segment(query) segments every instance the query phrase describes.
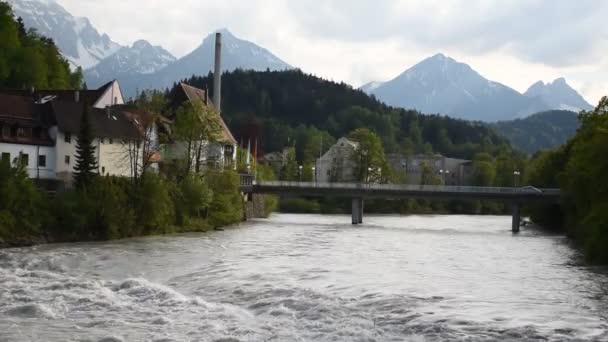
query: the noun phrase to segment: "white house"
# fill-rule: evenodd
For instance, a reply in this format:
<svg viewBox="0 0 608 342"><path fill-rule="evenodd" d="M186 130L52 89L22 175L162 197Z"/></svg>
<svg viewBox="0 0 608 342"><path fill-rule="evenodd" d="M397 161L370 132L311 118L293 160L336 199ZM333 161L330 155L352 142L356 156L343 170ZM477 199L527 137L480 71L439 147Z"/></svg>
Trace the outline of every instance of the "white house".
<svg viewBox="0 0 608 342"><path fill-rule="evenodd" d="M355 171L354 153L358 148L358 143L352 141L344 137L338 140L329 150L316 161L316 178L318 182L356 182Z"/></svg>
<svg viewBox="0 0 608 342"><path fill-rule="evenodd" d="M19 158L31 178L50 179L55 179L55 152L54 141L50 136L43 119L44 111L40 106L36 105L33 99L19 96L0 94L0 160L12 163Z"/></svg>
<svg viewBox="0 0 608 342"><path fill-rule="evenodd" d="M80 123L83 111L87 107L97 153L98 169L99 174L132 177L140 172L144 166L154 167L154 163L158 161L156 129L150 115L138 109L123 105L123 98L117 81L113 81L96 90L74 91L0 91L0 158L13 162L18 157L25 166L30 177L37 179L61 180L67 183L71 183L76 161L76 138L80 129Z"/></svg>

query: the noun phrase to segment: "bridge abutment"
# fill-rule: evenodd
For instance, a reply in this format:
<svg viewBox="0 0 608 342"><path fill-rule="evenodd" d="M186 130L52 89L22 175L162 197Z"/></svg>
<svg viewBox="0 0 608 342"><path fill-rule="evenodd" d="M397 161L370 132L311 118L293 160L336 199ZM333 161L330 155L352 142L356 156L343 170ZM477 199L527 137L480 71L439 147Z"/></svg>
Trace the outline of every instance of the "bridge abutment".
<svg viewBox="0 0 608 342"><path fill-rule="evenodd" d="M520 203L514 202L516 203L512 203L512 232L514 233L518 233L520 232L521 212L521 207Z"/></svg>
<svg viewBox="0 0 608 342"><path fill-rule="evenodd" d="M357 225L363 223L363 211L364 203L362 198L353 198L352 201L352 223L353 225Z"/></svg>

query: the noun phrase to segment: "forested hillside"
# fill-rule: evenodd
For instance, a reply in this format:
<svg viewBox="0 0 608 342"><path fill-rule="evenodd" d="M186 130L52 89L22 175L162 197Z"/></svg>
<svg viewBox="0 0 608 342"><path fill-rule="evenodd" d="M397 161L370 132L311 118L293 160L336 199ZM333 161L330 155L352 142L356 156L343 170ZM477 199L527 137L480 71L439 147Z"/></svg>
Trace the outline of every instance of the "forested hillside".
<svg viewBox="0 0 608 342"><path fill-rule="evenodd" d="M0 1L0 87L7 88L24 88L29 87L53 89L80 88L82 83L82 74L81 70L71 73L68 62L60 55L57 47L51 39L40 36L33 30L26 31L21 20L15 20L11 8L7 3Z"/></svg>
<svg viewBox="0 0 608 342"><path fill-rule="evenodd" d="M491 124L498 132L508 138L514 148L525 152L532 155L538 151L551 149L562 145L575 135L579 124L577 117L577 113L570 111L554 110L535 114L525 118Z"/></svg>
<svg viewBox="0 0 608 342"><path fill-rule="evenodd" d="M237 70L224 74L222 81L222 112L231 129L243 140L259 138L260 150L264 152L278 151L285 146L295 145L299 160L305 159L306 150L320 151L318 146L311 146L310 141L318 143L324 135L326 147L328 139L345 136L355 129L364 127L375 131L382 139L386 152L404 152L409 153L436 152L455 157L472 158L476 153L487 152L494 154L500 150L511 150L508 141L483 124L434 115L421 115L418 111L392 108L344 83L336 83L306 74L298 70L260 72ZM194 77L184 82L212 92L212 74L205 77Z"/></svg>

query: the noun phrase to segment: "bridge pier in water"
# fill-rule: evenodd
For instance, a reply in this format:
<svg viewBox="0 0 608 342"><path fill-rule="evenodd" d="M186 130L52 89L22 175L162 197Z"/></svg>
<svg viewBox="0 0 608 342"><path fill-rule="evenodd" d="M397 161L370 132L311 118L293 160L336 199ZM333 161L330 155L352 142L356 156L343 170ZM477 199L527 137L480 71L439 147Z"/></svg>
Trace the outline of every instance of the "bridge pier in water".
<svg viewBox="0 0 608 342"><path fill-rule="evenodd" d="M515 233L519 233L520 231L521 215L521 207L520 203L515 202L513 203L512 204L512 232Z"/></svg>
<svg viewBox="0 0 608 342"><path fill-rule="evenodd" d="M352 201L352 224L355 225L362 224L363 222L363 213L364 203L363 198L353 198Z"/></svg>

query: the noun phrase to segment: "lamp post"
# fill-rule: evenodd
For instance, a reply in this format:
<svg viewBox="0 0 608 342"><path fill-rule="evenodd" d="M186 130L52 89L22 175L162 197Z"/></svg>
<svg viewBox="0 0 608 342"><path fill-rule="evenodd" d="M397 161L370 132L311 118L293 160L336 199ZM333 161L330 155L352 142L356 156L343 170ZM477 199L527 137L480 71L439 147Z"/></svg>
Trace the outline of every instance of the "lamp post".
<svg viewBox="0 0 608 342"><path fill-rule="evenodd" d="M366 179L366 183L369 183L369 179L370 173L371 173L373 169L370 167L368 167L367 170Z"/></svg>
<svg viewBox="0 0 608 342"><path fill-rule="evenodd" d="M317 181L316 168L315 166L312 166L311 171L312 169L314 183L316 184Z"/></svg>
<svg viewBox="0 0 608 342"><path fill-rule="evenodd" d="M299 175L299 182L303 181L302 180L302 171L303 167L301 164L299 167L298 165Z"/></svg>
<svg viewBox="0 0 608 342"><path fill-rule="evenodd" d="M516 170L516 171L513 172L514 178L514 187L517 187L518 185L518 179L521 174L521 172Z"/></svg>

